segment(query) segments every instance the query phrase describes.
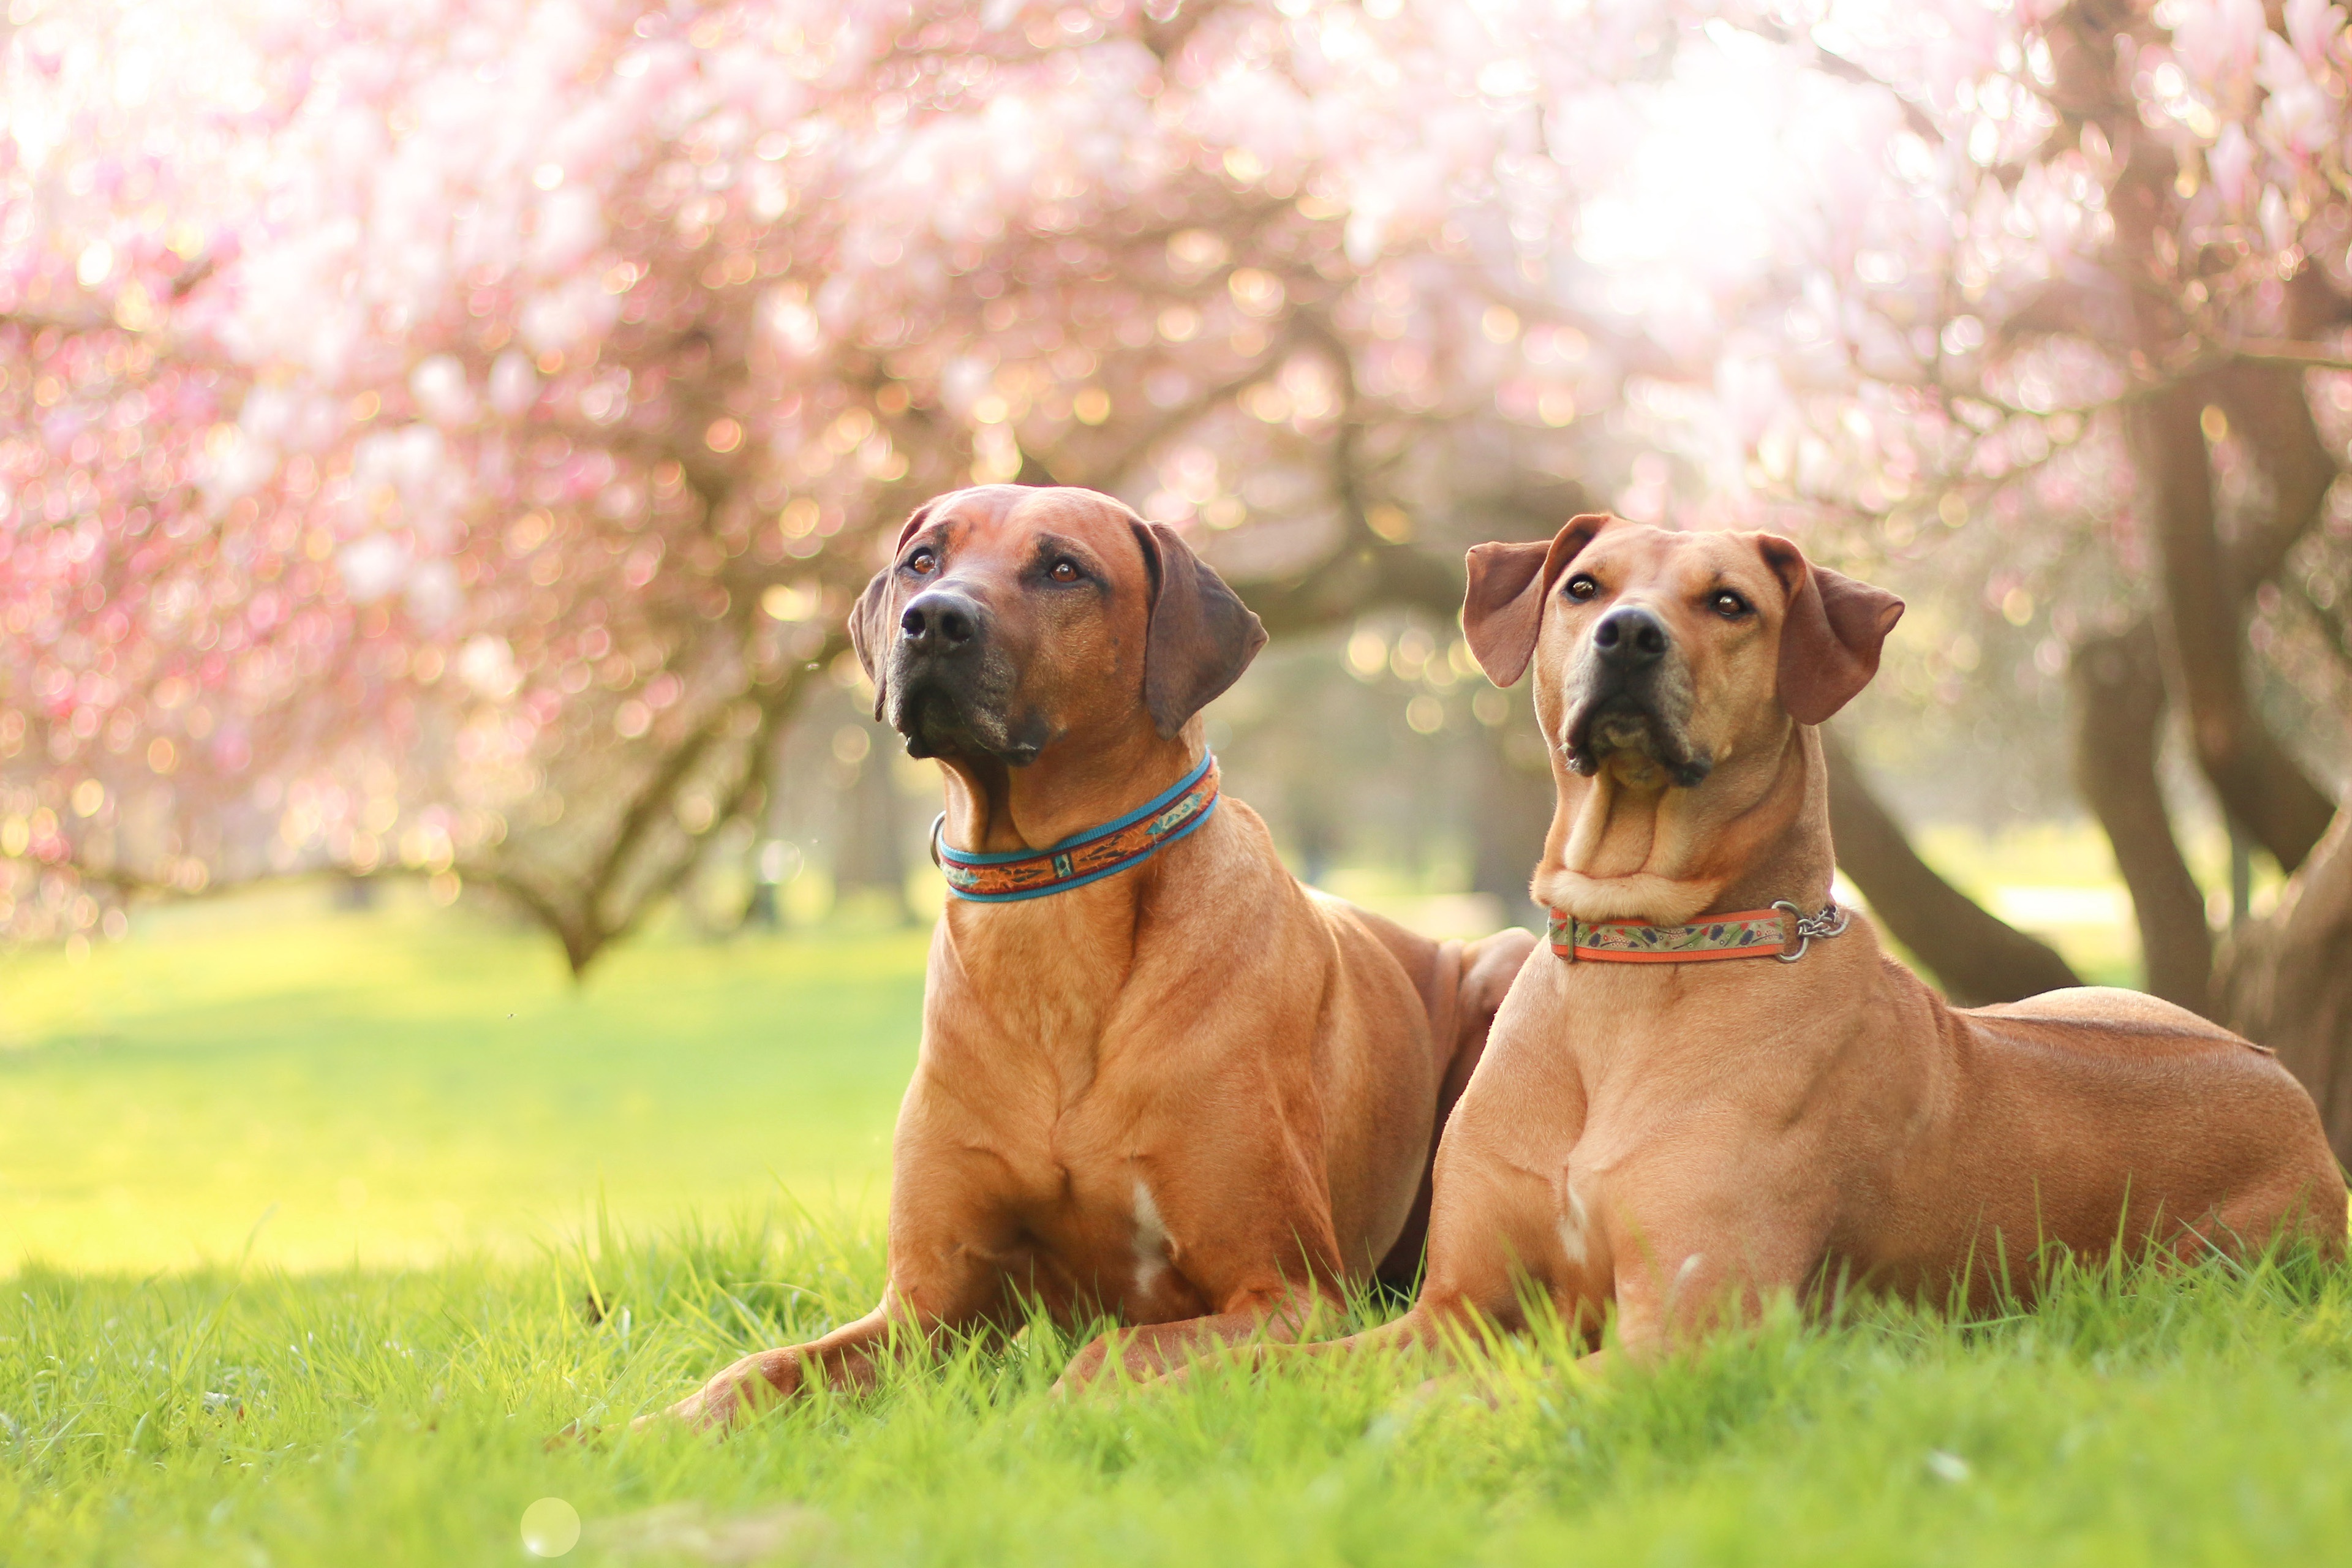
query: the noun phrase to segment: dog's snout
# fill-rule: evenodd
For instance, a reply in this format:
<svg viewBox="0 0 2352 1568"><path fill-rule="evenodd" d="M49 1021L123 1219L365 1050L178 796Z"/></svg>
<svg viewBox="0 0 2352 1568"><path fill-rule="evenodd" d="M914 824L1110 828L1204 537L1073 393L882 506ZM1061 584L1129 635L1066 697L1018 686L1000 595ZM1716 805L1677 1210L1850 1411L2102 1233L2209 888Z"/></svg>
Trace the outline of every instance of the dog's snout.
<svg viewBox="0 0 2352 1568"><path fill-rule="evenodd" d="M978 604L961 595L940 588L921 593L907 604L900 617L901 639L916 651L949 654L969 647L981 637L984 618Z"/></svg>
<svg viewBox="0 0 2352 1568"><path fill-rule="evenodd" d="M1654 664L1667 653L1671 642L1666 628L1653 612L1635 606L1623 606L1609 612L1593 629L1593 646L1606 661L1629 668Z"/></svg>

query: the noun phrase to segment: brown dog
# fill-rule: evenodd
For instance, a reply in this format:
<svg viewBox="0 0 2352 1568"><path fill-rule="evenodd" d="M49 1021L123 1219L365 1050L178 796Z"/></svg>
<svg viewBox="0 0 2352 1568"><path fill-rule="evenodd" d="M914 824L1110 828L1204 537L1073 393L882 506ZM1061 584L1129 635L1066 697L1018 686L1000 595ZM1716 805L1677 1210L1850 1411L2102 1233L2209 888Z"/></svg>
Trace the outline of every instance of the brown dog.
<svg viewBox="0 0 2352 1568"><path fill-rule="evenodd" d="M1446 1127L1437 1162L1427 1281L1412 1313L1349 1343L1447 1342L1447 1325L1523 1323L1523 1290L1537 1289L1593 1345L1612 1306L1622 1346L1636 1354L1755 1310L1765 1295L1847 1283L1982 1307L2007 1286L2030 1298L2044 1242L2082 1254L2255 1250L2277 1237L2308 1237L2332 1257L2344 1248L2347 1194L2310 1099L2268 1053L2183 1010L2135 993L2086 987L1980 1010L1954 1010L1881 950L1868 923L1827 913L1832 869L1818 725L1862 689L1903 605L1891 595L1809 564L1794 543L1768 534L1679 533L1580 516L1547 544L1486 544L1472 552L1464 626L1484 669L1507 687L1534 660L1538 715L1553 750L1558 804L1532 892L1555 910L1552 949L1533 954L1508 994L1478 1068ZM1679 945L1739 944L1741 926L1702 921L1753 910L1769 930L1759 955L1696 962Z"/></svg>
<svg viewBox="0 0 2352 1568"><path fill-rule="evenodd" d="M1533 942L1527 932L1442 945L1299 886L1284 869L1257 816L1229 798L1141 863L1063 890L990 903L951 897L933 937L919 1060L897 1125L885 1297L872 1313L809 1344L746 1356L671 1412L700 1425L725 1424L746 1398L791 1394L811 1379L862 1385L891 1331L1017 1325L1033 1301L1067 1325L1107 1311L1142 1328L1125 1340L1122 1363L1137 1374L1241 1335L1295 1333L1318 1298L1376 1272L1409 1281L1419 1260L1434 1135L1475 1061L1496 1007ZM1172 531L1088 490L989 486L948 494L916 511L852 616L853 638L889 722L945 773L947 861L1045 849L1129 816L1190 777L1204 756L1198 709L1234 681L1265 639L1256 619ZM1074 1360L1066 1382L1098 1372L1113 1346L1103 1339Z"/></svg>

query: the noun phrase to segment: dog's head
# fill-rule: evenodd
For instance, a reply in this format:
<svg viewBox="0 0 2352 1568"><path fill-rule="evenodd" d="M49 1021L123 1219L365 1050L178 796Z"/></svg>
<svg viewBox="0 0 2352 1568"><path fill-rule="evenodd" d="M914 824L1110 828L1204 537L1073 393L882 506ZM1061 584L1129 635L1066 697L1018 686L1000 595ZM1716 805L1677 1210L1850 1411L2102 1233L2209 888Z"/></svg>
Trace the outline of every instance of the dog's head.
<svg viewBox="0 0 2352 1568"><path fill-rule="evenodd" d="M1895 595L1810 563L1794 542L1771 533L1675 532L1591 514L1572 519L1549 542L1481 544L1471 551L1464 623L1469 645L1491 680L1508 687L1535 661L1538 719L1567 769L1588 777L1609 766L1631 781L1695 788L1738 752L1784 736L1786 720L1818 725L1853 699L1876 672L1882 644L1905 607Z"/></svg>
<svg viewBox="0 0 2352 1568"><path fill-rule="evenodd" d="M852 644L876 690L875 714L905 736L909 754L1028 764L1064 736L1107 736L1145 721L1171 739L1196 711L1236 679L1266 639L1259 621L1170 528L1142 521L1118 500L1086 489L993 485L950 492L919 508L901 529L891 563L873 578L850 616Z"/></svg>

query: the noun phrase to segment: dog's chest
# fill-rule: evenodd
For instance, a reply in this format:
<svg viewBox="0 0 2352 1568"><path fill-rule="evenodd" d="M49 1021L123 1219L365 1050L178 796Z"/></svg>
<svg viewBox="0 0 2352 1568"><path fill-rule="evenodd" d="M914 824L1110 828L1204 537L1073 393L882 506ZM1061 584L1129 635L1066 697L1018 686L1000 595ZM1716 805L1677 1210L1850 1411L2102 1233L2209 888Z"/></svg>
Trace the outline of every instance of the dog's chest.
<svg viewBox="0 0 2352 1568"><path fill-rule="evenodd" d="M1149 1179L1131 1167L1126 1170L1071 1173L1061 1200L1034 1209L1027 1217L1027 1228L1048 1267L1074 1294L1135 1323L1146 1323L1199 1316L1210 1309L1177 1264L1183 1249Z"/></svg>
<svg viewBox="0 0 2352 1568"><path fill-rule="evenodd" d="M926 1092L945 1114L924 1116L928 1128L952 1124L958 1142L985 1158L963 1166L990 1188L989 1202L1005 1215L1019 1243L1005 1265L1016 1275L1032 1271L1055 1304L1084 1312L1097 1305L1133 1321L1152 1321L1199 1314L1198 1297L1181 1268L1187 1231L1186 1192L1166 1156L1177 1148L1167 1141L1183 1122L1152 1082L1100 1071L1095 1051L1076 1053L1076 1063L1061 1061L1034 1043L1023 1052L1010 1039L986 1043L967 1038L954 1062L939 1062L931 1081L954 1083L953 1093Z"/></svg>

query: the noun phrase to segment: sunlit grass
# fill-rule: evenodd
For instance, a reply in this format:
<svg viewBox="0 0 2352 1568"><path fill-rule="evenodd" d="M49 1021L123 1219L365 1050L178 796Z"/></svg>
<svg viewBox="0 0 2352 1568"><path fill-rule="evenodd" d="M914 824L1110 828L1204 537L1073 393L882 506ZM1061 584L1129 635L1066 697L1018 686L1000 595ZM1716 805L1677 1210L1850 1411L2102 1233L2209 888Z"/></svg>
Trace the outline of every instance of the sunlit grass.
<svg viewBox="0 0 2352 1568"><path fill-rule="evenodd" d="M455 1251L518 1256L548 1236L577 1233L599 1202L628 1224L659 1224L688 1209L719 1215L788 1194L828 1213L878 1215L887 1192L887 1137L917 1041L924 941L921 931L808 932L713 943L658 933L613 952L575 986L544 936L468 910L436 910L407 896L364 913L331 910L323 889L299 886L270 895L141 913L128 942L100 944L78 963L56 949L0 955L0 1268L27 1257L62 1267L177 1268L238 1255L299 1267L430 1262ZM1982 836L1939 828L1921 837L1938 867L1981 898L2056 888L2058 911L2116 888L2103 843L2080 825ZM1341 891L1448 934L1469 934L1498 911L1358 869L1334 874ZM2047 930L2089 979L2130 983L2137 962L2128 929L2112 924Z"/></svg>
<svg viewBox="0 0 2352 1568"><path fill-rule="evenodd" d="M1879 1307L1828 1330L1784 1315L1662 1369L1583 1384L1536 1347L1512 1344L1482 1373L1424 1386L1425 1366L1389 1360L1205 1371L1188 1386L1055 1401L1046 1392L1072 1342L1035 1326L1007 1345L956 1344L891 1368L877 1394L775 1411L728 1443L625 1426L748 1344L800 1338L866 1308L878 1285L878 1252L863 1233L742 1226L509 1262L453 1261L428 1272L289 1274L225 1267L160 1279L25 1273L0 1310L0 1560L30 1563L465 1564L520 1562L520 1516L536 1499L560 1497L586 1522L576 1561L1018 1563L2220 1563L2333 1561L2352 1535L2352 1279L2308 1265L2068 1280L2039 1312L1972 1326ZM549 1449L543 1440L576 1418L604 1427L599 1441Z"/></svg>
<svg viewBox="0 0 2352 1568"><path fill-rule="evenodd" d="M332 912L321 889L301 889L258 900L142 918L128 942L102 945L78 963L55 950L0 957L0 1269L27 1257L59 1266L151 1269L238 1256L300 1267L432 1261L454 1250L516 1256L582 1226L599 1202L630 1223L765 1205L783 1188L822 1209L877 1215L887 1192L888 1131L915 1055L924 948L921 932L748 939L722 945L656 938L615 951L575 986L546 938L478 915L397 901L369 913Z"/></svg>
<svg viewBox="0 0 2352 1568"><path fill-rule="evenodd" d="M1424 1386L1427 1367L1391 1361L1206 1368L1185 1388L1055 1401L1046 1392L1079 1338L1035 1324L1007 1344L954 1343L891 1368L875 1394L776 1411L729 1443L626 1426L750 1347L803 1340L868 1309L879 1292L886 1134L913 1057L923 957L919 932L808 933L708 944L655 934L573 987L544 940L477 915L403 903L351 915L306 890L163 916L76 964L56 952L0 959L0 1564L467 1564L523 1562L523 1510L555 1497L585 1521L572 1562L1043 1563L2263 1563L2330 1561L2352 1542L2352 1274L2310 1264L2067 1279L2041 1310L1974 1325L1877 1306L1825 1328L1787 1315L1656 1371L1580 1383L1554 1346L1507 1344L1480 1375ZM545 1446L573 1421L604 1429L593 1444Z"/></svg>

